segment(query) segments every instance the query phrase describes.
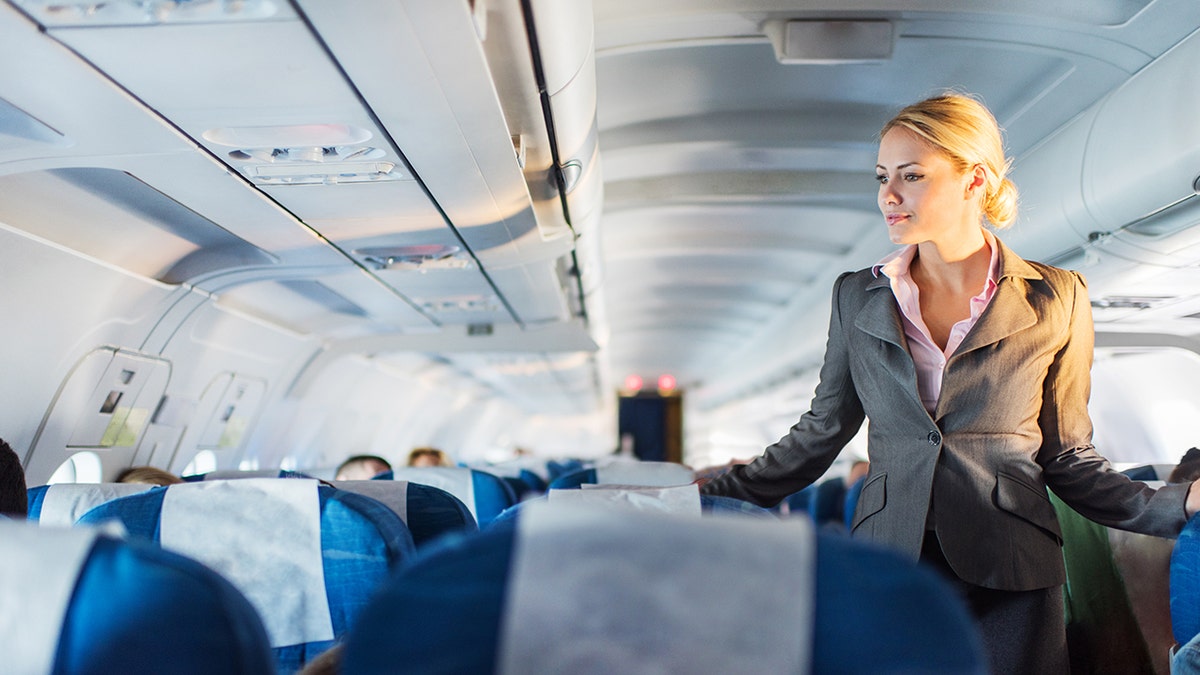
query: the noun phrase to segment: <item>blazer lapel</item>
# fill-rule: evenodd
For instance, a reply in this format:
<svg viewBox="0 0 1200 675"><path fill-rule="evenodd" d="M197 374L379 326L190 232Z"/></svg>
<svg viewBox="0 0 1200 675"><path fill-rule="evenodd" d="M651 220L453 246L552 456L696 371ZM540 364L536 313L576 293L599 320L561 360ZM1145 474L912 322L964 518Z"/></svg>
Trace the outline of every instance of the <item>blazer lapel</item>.
<svg viewBox="0 0 1200 675"><path fill-rule="evenodd" d="M951 361L968 352L997 342L1006 337L1034 325L1038 319L1036 313L1022 292L1023 284L1018 283L1016 279L1042 279L1041 274L995 238L1000 251L1000 275L998 287L989 305L952 356Z"/></svg>
<svg viewBox="0 0 1200 675"><path fill-rule="evenodd" d="M916 382L915 367L907 346L900 315L888 277L880 275L865 286L867 298L853 323L857 329L886 343L881 349L882 367L899 382L903 390L907 391L923 410Z"/></svg>

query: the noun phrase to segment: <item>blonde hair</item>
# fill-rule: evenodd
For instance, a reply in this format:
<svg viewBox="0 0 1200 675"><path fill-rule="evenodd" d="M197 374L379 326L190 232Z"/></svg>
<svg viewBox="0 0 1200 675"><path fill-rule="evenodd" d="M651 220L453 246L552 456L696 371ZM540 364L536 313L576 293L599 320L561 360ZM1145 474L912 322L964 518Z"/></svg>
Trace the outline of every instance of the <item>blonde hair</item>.
<svg viewBox="0 0 1200 675"><path fill-rule="evenodd" d="M1005 154L999 126L991 112L976 99L964 94L950 92L924 100L906 107L884 125L880 133L881 137L893 128L901 127L914 133L945 154L959 171L965 172L977 165L983 166L985 175L984 194L982 203L983 215L992 226L998 229L1006 228L1015 221L1017 210L1017 188L1007 176L1012 161Z"/></svg>
<svg viewBox="0 0 1200 675"><path fill-rule="evenodd" d="M164 470L150 466L136 466L126 468L118 474L115 482L122 483L131 483L157 485L169 485L183 483L181 478Z"/></svg>
<svg viewBox="0 0 1200 675"><path fill-rule="evenodd" d="M430 457L435 462L435 466L451 466L449 459L443 451L439 449L431 447L416 447L408 454L407 465L412 466L422 457Z"/></svg>

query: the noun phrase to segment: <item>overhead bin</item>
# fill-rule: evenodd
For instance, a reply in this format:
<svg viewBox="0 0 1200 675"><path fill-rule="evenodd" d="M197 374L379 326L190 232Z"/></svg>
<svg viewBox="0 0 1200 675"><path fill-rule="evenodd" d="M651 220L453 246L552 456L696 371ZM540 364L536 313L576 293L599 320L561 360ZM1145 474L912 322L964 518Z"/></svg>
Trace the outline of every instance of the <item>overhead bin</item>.
<svg viewBox="0 0 1200 675"><path fill-rule="evenodd" d="M1136 74L1017 163L1013 176L1021 191L1021 214L1016 229L1005 237L1022 250L1037 250L1043 259L1070 267L1085 269L1106 257L1169 265L1188 265L1200 260L1200 252L1186 250L1200 242L1200 235L1191 226L1200 223L1200 196L1196 195L1200 173L1200 127L1195 118L1200 106L1200 88L1195 87L1195 64L1200 62L1200 34L1193 34Z"/></svg>

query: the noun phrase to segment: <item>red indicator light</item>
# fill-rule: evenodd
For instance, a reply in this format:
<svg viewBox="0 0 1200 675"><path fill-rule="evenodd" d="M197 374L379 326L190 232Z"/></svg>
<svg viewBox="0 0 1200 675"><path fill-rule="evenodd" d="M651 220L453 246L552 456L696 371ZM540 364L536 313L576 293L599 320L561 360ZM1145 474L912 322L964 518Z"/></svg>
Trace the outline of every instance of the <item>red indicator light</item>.
<svg viewBox="0 0 1200 675"><path fill-rule="evenodd" d="M661 391L672 391L676 388L677 384L675 377L669 374L663 374L658 379L658 389Z"/></svg>
<svg viewBox="0 0 1200 675"><path fill-rule="evenodd" d="M643 379L637 375L630 375L625 378L624 388L627 390L637 392L643 387Z"/></svg>

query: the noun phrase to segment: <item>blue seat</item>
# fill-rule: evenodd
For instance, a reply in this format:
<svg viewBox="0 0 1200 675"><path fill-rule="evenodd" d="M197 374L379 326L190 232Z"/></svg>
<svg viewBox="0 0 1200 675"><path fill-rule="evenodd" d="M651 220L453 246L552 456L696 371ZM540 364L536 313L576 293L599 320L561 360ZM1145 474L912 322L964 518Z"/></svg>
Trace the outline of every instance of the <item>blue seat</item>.
<svg viewBox="0 0 1200 675"><path fill-rule="evenodd" d="M1170 585L1170 608L1172 628L1176 644L1186 645L1200 633L1200 517L1193 516L1186 524L1176 542L1171 556L1169 577Z"/></svg>
<svg viewBox="0 0 1200 675"><path fill-rule="evenodd" d="M841 529L844 520L846 489L844 478L839 477L833 477L817 483L815 491L810 495L810 505L808 511L817 524L823 526L836 525L836 529Z"/></svg>
<svg viewBox="0 0 1200 675"><path fill-rule="evenodd" d="M582 460L569 458L555 460L550 460L546 462L547 475L547 482L551 483L560 476L585 468L585 464Z"/></svg>
<svg viewBox="0 0 1200 675"><path fill-rule="evenodd" d="M143 484L109 483L66 483L61 484L37 486L27 490L28 508L27 519L49 525L57 525L68 526L74 524L78 518L95 506L110 500L155 489L155 485Z"/></svg>
<svg viewBox="0 0 1200 675"><path fill-rule="evenodd" d="M267 629L279 672L293 672L328 648L350 628L379 584L415 550L412 537L402 520L386 506L368 497L304 480L248 479L179 484L107 502L80 517L79 523L100 523L114 519L121 521L131 536L139 536L203 561L231 580L258 610Z"/></svg>
<svg viewBox="0 0 1200 675"><path fill-rule="evenodd" d="M473 516L462 501L447 491L428 485L398 480L359 480L355 481L331 481L334 487L364 495L382 503L398 514L408 527L416 547L420 548L444 534L455 533L470 533L478 531L478 526Z"/></svg>
<svg viewBox="0 0 1200 675"><path fill-rule="evenodd" d="M814 502L814 498L819 488L817 483L814 483L784 498L776 508L788 514L794 515L801 514L809 514Z"/></svg>
<svg viewBox="0 0 1200 675"><path fill-rule="evenodd" d="M733 515L772 519L777 519L776 515L770 511L751 503L731 497L707 495L699 495L701 515ZM532 504L547 502L546 496L523 501L504 511L492 521L491 525L515 521L524 510L530 508Z"/></svg>
<svg viewBox="0 0 1200 675"><path fill-rule="evenodd" d="M253 607L228 581L198 562L142 542L119 540L87 528L54 528L0 519L0 597L15 604L0 601L5 608L0 620L1 671L13 673L42 672L57 675L102 675L112 673L159 673L165 675L259 675L273 671L274 664L263 625ZM28 605L38 605L39 612L31 612Z"/></svg>
<svg viewBox="0 0 1200 675"><path fill-rule="evenodd" d="M565 489L578 487L584 484L616 484L646 486L668 486L688 484L695 480L695 473L685 465L669 462L654 462L620 461L606 465L581 469L561 475L550 482L549 489Z"/></svg>
<svg viewBox="0 0 1200 675"><path fill-rule="evenodd" d="M258 470L215 470L207 473L182 476L184 482L195 482L209 480L224 480L254 478L315 478L303 472L290 470L276 469L260 469Z"/></svg>
<svg viewBox="0 0 1200 675"><path fill-rule="evenodd" d="M514 590L517 562L538 537L538 552L551 551L547 564L573 571L581 562L589 566L589 582L547 599L553 606L588 613L597 605L613 604L606 583L621 585L638 599L631 600L633 624L615 624L624 638L608 634L605 640L579 641L596 659L587 672L625 672L608 660L609 654L625 652L629 639L661 660L708 649L726 650L728 640L709 644L692 636L670 636L662 624L679 616L719 617L729 606L714 607L708 594L719 585L736 593L778 593L781 586L752 573L725 574L715 579L687 579L682 588L684 606L660 607L656 598L640 589L659 589L679 584L684 567L704 563L708 555L689 555L692 543L707 542L706 549L748 553L751 559L772 538L788 539L793 531L766 533L762 528L796 527L795 522L758 522L671 518L670 533L687 541L681 548L668 541L663 564L622 569L623 557L632 549L652 548L662 529L642 529L644 520L625 518L631 538L610 539L607 533L593 537L591 528L563 521L554 529L525 534L521 523L534 512L523 504L521 517L499 523L475 537L450 541L426 551L387 584L347 639L343 664L346 675L388 674L403 668L422 673L497 673L504 650L513 648L507 633L518 621L505 619L522 591ZM789 596L782 604L810 602L814 617L804 629L787 624L783 631L811 644L810 664L802 664L795 672L830 673L986 673L980 641L964 606L941 578L894 553L844 537L817 532L808 545L815 541L815 584L806 598ZM588 554L564 559L553 556L557 545L583 538ZM527 649L547 649L551 640L541 641L535 632ZM761 649L790 649L793 645L759 641ZM799 557L775 561L783 567L802 565ZM536 581L524 592L541 592ZM667 669L653 672L685 672Z"/></svg>
<svg viewBox="0 0 1200 675"><path fill-rule="evenodd" d="M464 467L401 467L377 476L375 480L401 480L436 487L452 494L466 505L480 527L484 527L503 511L517 503L518 499L512 488L499 477L481 470Z"/></svg>
<svg viewBox="0 0 1200 675"><path fill-rule="evenodd" d="M866 480L865 476L859 478L847 488L844 502L843 523L847 532L851 531L859 497L861 493Z"/></svg>

